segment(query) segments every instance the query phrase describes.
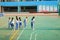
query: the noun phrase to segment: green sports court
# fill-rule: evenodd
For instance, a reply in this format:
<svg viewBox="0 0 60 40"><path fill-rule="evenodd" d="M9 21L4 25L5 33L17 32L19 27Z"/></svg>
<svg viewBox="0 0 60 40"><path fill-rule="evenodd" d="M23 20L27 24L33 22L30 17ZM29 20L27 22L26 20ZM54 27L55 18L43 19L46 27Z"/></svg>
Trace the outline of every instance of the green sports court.
<svg viewBox="0 0 60 40"><path fill-rule="evenodd" d="M0 40L60 40L60 0L0 0ZM21 17L22 21L22 27L17 30L15 30L16 24L16 16ZM13 22L15 22L14 27L13 29L10 28L9 30L8 25L8 20L10 16L12 18L13 17L15 21ZM33 16L35 16L34 29L34 31L31 27L31 20ZM27 25L25 29L24 28L24 23L23 22L26 16L28 17Z"/></svg>
<svg viewBox="0 0 60 40"><path fill-rule="evenodd" d="M53 16L40 16L42 15L38 16L35 16L35 19L34 30L31 29L31 23L30 25L31 21L32 16L28 16L28 20L27 27L28 28L24 29L24 25L23 24L22 28L18 29L20 30L8 29L8 18L10 17L14 17L14 20L16 16L12 16L10 15L11 16L6 16L0 17L0 40L60 40L60 16L55 16L57 15ZM19 16L21 15L17 16L22 18L22 23L23 21L26 16Z"/></svg>

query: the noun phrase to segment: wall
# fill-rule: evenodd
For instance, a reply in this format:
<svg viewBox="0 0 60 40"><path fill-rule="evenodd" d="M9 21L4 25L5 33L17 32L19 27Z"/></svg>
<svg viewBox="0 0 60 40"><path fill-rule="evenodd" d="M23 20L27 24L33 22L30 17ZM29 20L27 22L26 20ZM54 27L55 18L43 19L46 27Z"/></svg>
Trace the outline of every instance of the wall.
<svg viewBox="0 0 60 40"><path fill-rule="evenodd" d="M40 12L42 10L43 12L44 10L53 11L53 8L52 7L54 5L54 6L58 6L58 1L38 1L37 3L36 1L33 2L33 1L28 1L28 2L0 2L0 6L17 6L17 7L20 7L20 6L37 6L37 12ZM40 5L43 5L43 8L41 9ZM45 8L45 6L47 7ZM55 7L54 7L55 10ZM49 8L49 7L51 7ZM18 9L18 10L20 10ZM51 9L50 9L51 8ZM57 10L58 10L58 9Z"/></svg>
<svg viewBox="0 0 60 40"><path fill-rule="evenodd" d="M46 5L48 6L44 5L39 5L38 8L38 12L58 12L58 6L54 5L50 6L52 5Z"/></svg>
<svg viewBox="0 0 60 40"><path fill-rule="evenodd" d="M1 5L0 7L0 14L1 12Z"/></svg>

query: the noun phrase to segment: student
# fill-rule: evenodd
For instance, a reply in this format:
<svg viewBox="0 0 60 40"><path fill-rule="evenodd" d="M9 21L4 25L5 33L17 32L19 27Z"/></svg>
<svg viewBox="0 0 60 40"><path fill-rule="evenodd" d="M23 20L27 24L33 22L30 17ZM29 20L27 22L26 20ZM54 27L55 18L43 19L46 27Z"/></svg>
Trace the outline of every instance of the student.
<svg viewBox="0 0 60 40"><path fill-rule="evenodd" d="M27 24L27 18L28 18L27 16L24 20L24 28L26 28Z"/></svg>
<svg viewBox="0 0 60 40"><path fill-rule="evenodd" d="M17 15L16 18L16 30L18 30L19 22Z"/></svg>
<svg viewBox="0 0 60 40"><path fill-rule="evenodd" d="M11 18L9 16L8 24L8 28L12 27L11 26Z"/></svg>
<svg viewBox="0 0 60 40"><path fill-rule="evenodd" d="M14 18L12 17L11 22L11 26L13 30L14 27Z"/></svg>
<svg viewBox="0 0 60 40"><path fill-rule="evenodd" d="M19 19L19 28L22 27L22 22L20 16Z"/></svg>
<svg viewBox="0 0 60 40"><path fill-rule="evenodd" d="M35 19L34 15L31 20L31 27L34 31L34 25Z"/></svg>

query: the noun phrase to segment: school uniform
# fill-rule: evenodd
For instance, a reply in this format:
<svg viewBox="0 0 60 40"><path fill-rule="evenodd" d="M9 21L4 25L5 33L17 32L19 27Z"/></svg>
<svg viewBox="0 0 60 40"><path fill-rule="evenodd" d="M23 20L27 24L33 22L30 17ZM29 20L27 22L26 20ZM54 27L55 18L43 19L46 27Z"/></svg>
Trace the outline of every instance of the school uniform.
<svg viewBox="0 0 60 40"><path fill-rule="evenodd" d="M11 26L11 20L12 19L8 20L8 28L12 27Z"/></svg>
<svg viewBox="0 0 60 40"><path fill-rule="evenodd" d="M34 31L34 23L35 19L31 20L31 27Z"/></svg>
<svg viewBox="0 0 60 40"><path fill-rule="evenodd" d="M24 26L26 29L27 23L27 19L24 19Z"/></svg>
<svg viewBox="0 0 60 40"><path fill-rule="evenodd" d="M14 19L13 21L12 19L11 24L12 30L14 27Z"/></svg>
<svg viewBox="0 0 60 40"><path fill-rule="evenodd" d="M20 21L16 20L16 31L19 27L19 22Z"/></svg>
<svg viewBox="0 0 60 40"><path fill-rule="evenodd" d="M22 27L22 21L19 21L19 28Z"/></svg>

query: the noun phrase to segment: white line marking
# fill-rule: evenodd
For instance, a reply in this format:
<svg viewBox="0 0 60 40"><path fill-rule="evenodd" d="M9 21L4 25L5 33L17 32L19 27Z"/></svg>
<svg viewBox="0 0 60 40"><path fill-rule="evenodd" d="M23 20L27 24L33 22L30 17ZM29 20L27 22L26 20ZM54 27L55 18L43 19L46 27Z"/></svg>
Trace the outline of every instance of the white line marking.
<svg viewBox="0 0 60 40"><path fill-rule="evenodd" d="M30 40L32 40L32 37L33 33L37 32L35 31L31 33Z"/></svg>
<svg viewBox="0 0 60 40"><path fill-rule="evenodd" d="M21 33L19 35L17 39L18 40L21 36L24 30L24 28Z"/></svg>
<svg viewBox="0 0 60 40"><path fill-rule="evenodd" d="M9 32L10 36L12 35L14 30L12 30L10 34Z"/></svg>
<svg viewBox="0 0 60 40"><path fill-rule="evenodd" d="M31 33L30 40L32 39L32 35Z"/></svg>
<svg viewBox="0 0 60 40"><path fill-rule="evenodd" d="M36 40L37 34L35 34L35 40Z"/></svg>

